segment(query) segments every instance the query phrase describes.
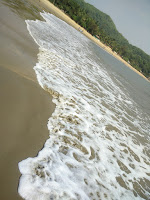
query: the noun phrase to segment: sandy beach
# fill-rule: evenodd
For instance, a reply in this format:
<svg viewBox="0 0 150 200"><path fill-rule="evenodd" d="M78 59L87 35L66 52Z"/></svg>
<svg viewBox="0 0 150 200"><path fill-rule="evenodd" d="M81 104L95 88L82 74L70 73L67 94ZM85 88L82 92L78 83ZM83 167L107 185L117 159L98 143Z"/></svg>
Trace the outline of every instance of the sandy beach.
<svg viewBox="0 0 150 200"><path fill-rule="evenodd" d="M1 111L0 118L1 124L0 157L1 162L0 169L0 175L1 179L0 182L1 188L0 199L20 199L17 193L18 180L20 175L18 168L18 162L29 157L35 156L42 147L46 139L48 138L47 121L50 116L52 112L54 107L51 103L51 99L49 95L35 83L5 68L0 67L0 76L1 74L0 82L1 100L0 98Z"/></svg>
<svg viewBox="0 0 150 200"><path fill-rule="evenodd" d="M18 168L18 162L26 158L35 156L42 147L48 136L47 122L55 107L52 101L52 97L38 85L33 68L37 61L38 47L29 34L26 26L25 19L12 11L9 6L2 4L6 1L0 1L0 46L1 44L0 53L0 88L1 94L0 103L1 109L0 118L1 122L0 159L1 160L0 173L1 180L0 181L1 188L0 199L11 200L23 199L17 193L18 182L20 174ZM27 0L41 11L43 10L52 13L66 22L78 30L80 26L71 19L47 0ZM83 29L83 34L94 42L110 54L122 62L127 66L146 79L143 75L126 62L119 56L112 52L111 49L103 44Z"/></svg>
<svg viewBox="0 0 150 200"><path fill-rule="evenodd" d="M42 147L49 135L47 127L47 121L54 109L54 105L51 100L51 96L41 88L37 82L33 68L37 61L38 46L37 46L28 33L24 19L10 10L10 8L0 3L0 42L1 46L0 51L0 90L1 94L0 103L0 122L1 120L0 133L1 138L0 141L0 182L1 190L0 195L0 199L7 200L17 200L22 199L17 192L18 183L20 175L18 168L18 162L29 157L36 156L38 152Z"/></svg>

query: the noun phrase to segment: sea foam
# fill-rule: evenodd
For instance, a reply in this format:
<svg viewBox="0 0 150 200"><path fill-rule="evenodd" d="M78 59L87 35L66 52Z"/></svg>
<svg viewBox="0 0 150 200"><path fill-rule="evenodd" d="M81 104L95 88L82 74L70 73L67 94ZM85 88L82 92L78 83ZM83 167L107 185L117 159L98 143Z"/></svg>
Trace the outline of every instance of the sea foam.
<svg viewBox="0 0 150 200"><path fill-rule="evenodd" d="M117 199L148 199L150 194L149 181L149 169L148 146L149 141L148 134L148 125L142 115L136 103L129 97L128 93L124 93L120 88L113 80L98 56L94 54L92 42L76 30L64 22L52 15L47 13L41 14L45 21L26 21L29 32L35 41L39 46L38 62L34 68L38 81L42 88L51 94L56 107L54 112L48 121L49 138L42 149L35 158L28 158L19 163L19 168L21 175L18 192L25 200L49 200L55 199L74 200L78 199L82 200Z"/></svg>

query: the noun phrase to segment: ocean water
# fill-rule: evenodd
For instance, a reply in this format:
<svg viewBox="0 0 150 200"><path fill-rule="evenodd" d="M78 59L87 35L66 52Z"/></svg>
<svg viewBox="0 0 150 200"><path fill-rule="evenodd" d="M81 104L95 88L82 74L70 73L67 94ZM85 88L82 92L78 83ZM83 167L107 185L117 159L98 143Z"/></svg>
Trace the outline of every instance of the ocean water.
<svg viewBox="0 0 150 200"><path fill-rule="evenodd" d="M27 200L53 200L57 199L66 200L110 200L150 199L150 162L149 158L150 124L150 116L146 108L149 92L145 91L145 100L142 107L140 103L140 97L135 98L134 81L129 82L125 77L124 73L115 71L118 65L116 59L108 62L106 53L94 44L88 39L76 30L64 22L52 15L47 13L42 13L43 21L26 21L29 32L35 41L39 45L38 62L34 68L38 81L42 88L50 93L53 97L53 101L56 105L55 111L48 120L49 137L46 142L43 149L39 151L37 157L24 160L19 163L19 168L21 175L18 191L21 196ZM129 75L135 73L130 70Z"/></svg>

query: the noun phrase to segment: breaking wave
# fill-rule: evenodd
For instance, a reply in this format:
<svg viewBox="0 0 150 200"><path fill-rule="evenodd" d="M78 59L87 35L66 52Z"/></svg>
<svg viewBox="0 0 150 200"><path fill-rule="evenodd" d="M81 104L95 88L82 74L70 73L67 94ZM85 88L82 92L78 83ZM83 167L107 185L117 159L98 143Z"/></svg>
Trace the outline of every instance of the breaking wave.
<svg viewBox="0 0 150 200"><path fill-rule="evenodd" d="M22 175L20 180L18 192L25 200L48 200L52 199L71 200L81 200L120 199L124 200L129 199L148 199L150 194L149 167L148 142L149 144L148 126L139 109L135 102L129 97L128 93L124 93L120 88L112 79L99 58L93 52L93 45L90 40L69 25L52 15L47 13L41 14L45 21L26 21L29 32L35 41L39 46L38 62L34 68L40 85L53 96L53 101L56 107L54 112L48 121L49 138L46 142L43 149L39 152L37 157L24 160L19 163L19 169Z"/></svg>

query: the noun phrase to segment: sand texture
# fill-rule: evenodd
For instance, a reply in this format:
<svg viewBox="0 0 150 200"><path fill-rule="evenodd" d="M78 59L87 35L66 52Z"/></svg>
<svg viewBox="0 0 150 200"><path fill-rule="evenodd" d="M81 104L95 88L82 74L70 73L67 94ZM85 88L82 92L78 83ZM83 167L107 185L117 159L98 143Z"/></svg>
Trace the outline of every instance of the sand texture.
<svg viewBox="0 0 150 200"><path fill-rule="evenodd" d="M51 100L51 96L41 88L37 82L35 73L33 68L37 61L38 46L35 43L27 31L26 24L23 18L11 11L10 7L4 6L0 1L0 46L1 44L0 53L0 91L1 95L0 102L0 185L1 189L0 195L0 199L5 200L15 200L22 199L17 192L18 183L20 174L18 168L18 162L29 157L36 156L39 151L42 147L49 135L47 127L47 121L54 109L54 105Z"/></svg>
<svg viewBox="0 0 150 200"><path fill-rule="evenodd" d="M0 199L20 199L17 193L17 188L19 176L20 176L18 168L18 162L29 157L35 156L42 147L48 137L47 121L51 114L54 106L51 105L51 97L39 86L35 83L28 80L5 68L0 67L0 89L1 93L0 104L1 109L0 116L1 125L0 138L0 158L1 162L0 169L0 184L1 186Z"/></svg>
<svg viewBox="0 0 150 200"><path fill-rule="evenodd" d="M35 156L42 147L45 141L49 137L48 135L47 122L55 107L51 100L51 96L41 88L37 82L33 68L37 61L38 46L35 43L29 34L26 26L25 19L20 15L14 12L7 6L2 3L6 1L1 1L0 4L0 78L0 90L1 94L0 103L0 138L1 136L0 143L0 186L1 186L0 199L7 200L12 200L23 199L18 195L17 190L18 182L20 174L18 168L18 162L28 157ZM41 11L43 10L52 13L66 22L78 30L80 26L71 19L47 0L27 0ZM85 30L83 30L83 34L109 53L111 54L140 75L144 77L141 73L136 70L130 65L95 38Z"/></svg>

